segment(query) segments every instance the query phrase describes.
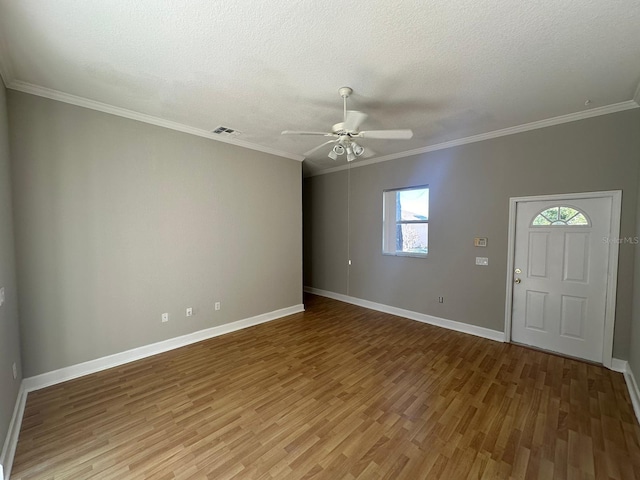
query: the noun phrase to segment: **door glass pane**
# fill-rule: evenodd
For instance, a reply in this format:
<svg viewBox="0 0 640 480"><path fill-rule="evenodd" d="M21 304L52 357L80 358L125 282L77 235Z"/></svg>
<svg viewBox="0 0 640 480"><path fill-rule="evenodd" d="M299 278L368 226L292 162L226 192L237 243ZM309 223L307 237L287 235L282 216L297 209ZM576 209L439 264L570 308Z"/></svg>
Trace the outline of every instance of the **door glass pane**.
<svg viewBox="0 0 640 480"><path fill-rule="evenodd" d="M589 224L587 220L583 214L579 213L567 221L568 226L569 225L587 225Z"/></svg>
<svg viewBox="0 0 640 480"><path fill-rule="evenodd" d="M538 214L534 219L532 223L533 226L546 226L550 225L555 226L588 226L589 222L584 214L575 208L567 206L553 206L555 207L548 208Z"/></svg>

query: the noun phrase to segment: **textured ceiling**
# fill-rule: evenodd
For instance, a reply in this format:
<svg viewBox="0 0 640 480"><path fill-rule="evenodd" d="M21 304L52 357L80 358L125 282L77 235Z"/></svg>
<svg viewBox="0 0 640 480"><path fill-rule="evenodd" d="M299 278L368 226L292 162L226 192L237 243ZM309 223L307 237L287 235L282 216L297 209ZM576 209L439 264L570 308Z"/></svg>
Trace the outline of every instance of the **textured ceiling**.
<svg viewBox="0 0 640 480"><path fill-rule="evenodd" d="M415 137L407 141L368 140L361 142L382 157L484 133L632 100L640 79L640 2L636 0L542 0L535 2L464 0L441 2L369 0L303 0L253 1L63 0L0 0L1 61L3 78L10 88L28 90L34 86L94 101L207 132L222 124L242 132L237 140L298 157L323 141L323 137L284 137L279 134L284 129L326 130L342 119L342 103L336 89L347 84L355 90L349 107L370 114L362 129L412 128ZM326 157L328 146L305 161L307 173L339 165Z"/></svg>

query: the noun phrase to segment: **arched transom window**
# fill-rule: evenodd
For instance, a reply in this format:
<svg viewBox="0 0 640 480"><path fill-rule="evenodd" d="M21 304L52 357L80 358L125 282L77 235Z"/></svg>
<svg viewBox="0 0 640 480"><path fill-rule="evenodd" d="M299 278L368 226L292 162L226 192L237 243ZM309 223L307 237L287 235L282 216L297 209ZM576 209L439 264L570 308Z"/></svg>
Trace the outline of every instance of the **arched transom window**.
<svg viewBox="0 0 640 480"><path fill-rule="evenodd" d="M567 206L554 206L544 210L535 216L532 223L532 226L586 226L590 225L588 218L584 213L577 209Z"/></svg>

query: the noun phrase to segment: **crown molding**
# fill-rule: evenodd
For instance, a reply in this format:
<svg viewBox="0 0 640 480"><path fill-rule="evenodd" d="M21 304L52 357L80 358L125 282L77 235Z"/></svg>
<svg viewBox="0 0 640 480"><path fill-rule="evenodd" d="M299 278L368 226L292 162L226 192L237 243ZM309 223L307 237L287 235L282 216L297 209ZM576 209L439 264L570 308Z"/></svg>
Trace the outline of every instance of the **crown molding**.
<svg viewBox="0 0 640 480"><path fill-rule="evenodd" d="M150 124L217 141L250 149L277 156L287 158L301 162L305 160L303 156L240 140L222 137L209 131L153 116L114 106L100 102L20 81L11 81L7 88L18 91L70 104L77 106L110 114Z"/></svg>
<svg viewBox="0 0 640 480"><path fill-rule="evenodd" d="M7 88L118 116L230 144L302 162L305 158L304 156L236 139L221 137L209 131L111 105L24 82L15 80L7 57L2 36L0 34L0 74ZM482 141L589 118L623 111L640 107L640 83L632 100L586 110L476 135L453 140L415 149L361 161L351 164L351 169L392 160ZM322 175L346 170L350 165L343 165L311 173L307 177Z"/></svg>
<svg viewBox="0 0 640 480"><path fill-rule="evenodd" d="M551 118L485 133L454 140L406 151L352 163L350 168L355 168L416 155L496 138L575 121L623 111L640 107L640 102L633 100L627 101ZM306 176L309 177L327 174L348 169L349 164L322 170ZM640 85L635 97L640 96Z"/></svg>

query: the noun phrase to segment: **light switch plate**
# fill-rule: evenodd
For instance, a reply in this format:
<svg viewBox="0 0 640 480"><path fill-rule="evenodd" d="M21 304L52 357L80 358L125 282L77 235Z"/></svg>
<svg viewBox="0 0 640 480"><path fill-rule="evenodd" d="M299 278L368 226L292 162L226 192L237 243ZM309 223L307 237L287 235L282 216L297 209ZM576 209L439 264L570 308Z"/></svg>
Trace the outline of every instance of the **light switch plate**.
<svg viewBox="0 0 640 480"><path fill-rule="evenodd" d="M475 237L474 240L474 246L477 247L487 247L487 243L488 239L485 237Z"/></svg>
<svg viewBox="0 0 640 480"><path fill-rule="evenodd" d="M475 264L477 265L484 266L488 266L488 258L486 257L476 257L476 261Z"/></svg>

